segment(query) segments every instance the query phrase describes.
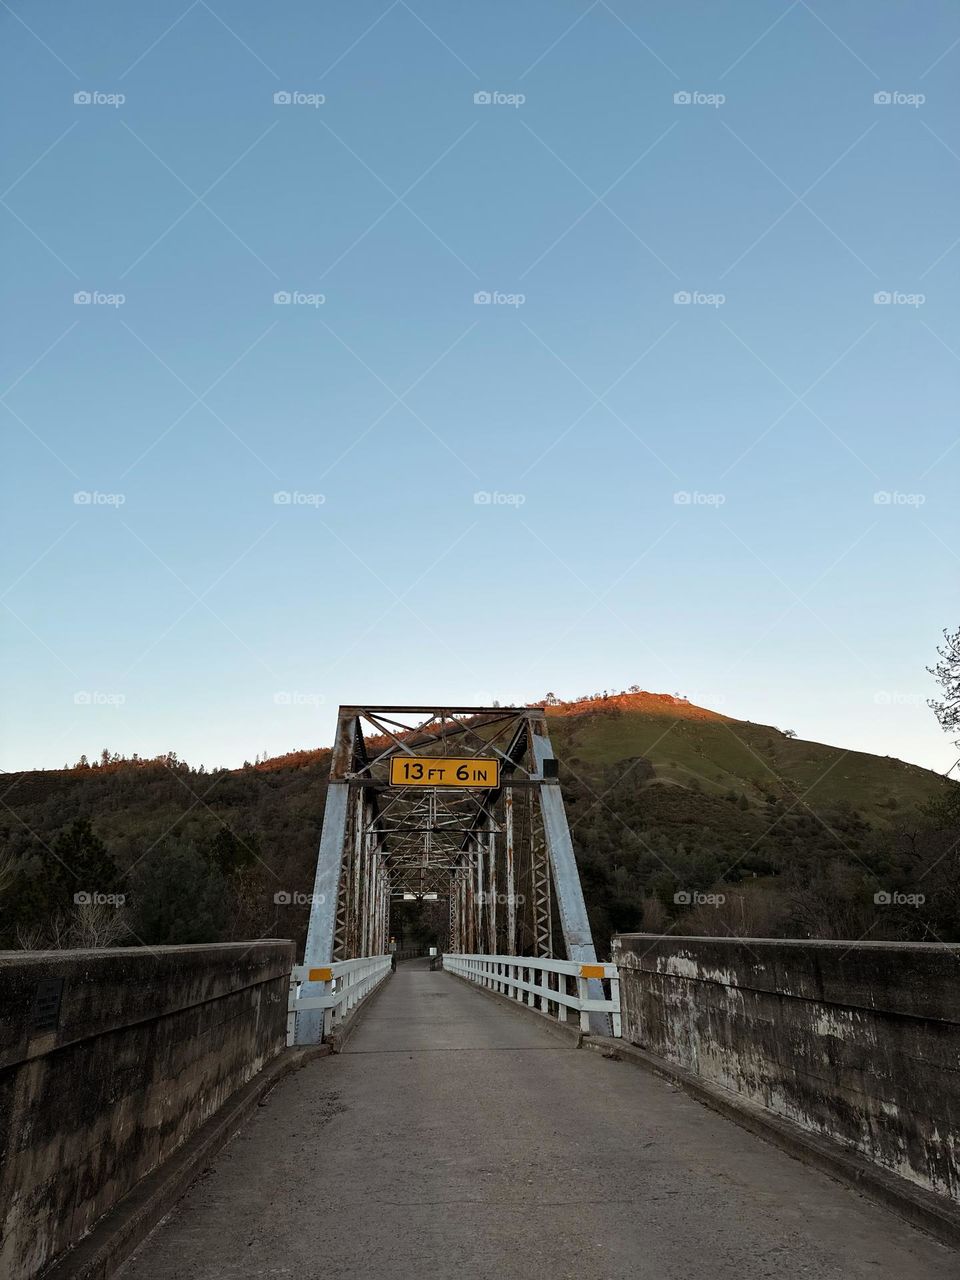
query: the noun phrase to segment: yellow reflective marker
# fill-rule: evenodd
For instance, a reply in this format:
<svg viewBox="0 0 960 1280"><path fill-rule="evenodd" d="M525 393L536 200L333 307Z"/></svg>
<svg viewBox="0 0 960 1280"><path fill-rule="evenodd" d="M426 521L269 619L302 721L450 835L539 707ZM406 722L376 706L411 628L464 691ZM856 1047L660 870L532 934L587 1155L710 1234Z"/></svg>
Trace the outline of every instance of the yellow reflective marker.
<svg viewBox="0 0 960 1280"><path fill-rule="evenodd" d="M333 972L331 967L321 967L319 968L313 968L308 971L308 981L313 982L327 982L333 980Z"/></svg>
<svg viewBox="0 0 960 1280"><path fill-rule="evenodd" d="M396 756L390 759L390 785L416 787L494 788L499 785L499 760L490 758L464 758Z"/></svg>
<svg viewBox="0 0 960 1280"><path fill-rule="evenodd" d="M604 966L601 964L583 964L580 968L580 976L584 978L591 978L602 979L604 976Z"/></svg>

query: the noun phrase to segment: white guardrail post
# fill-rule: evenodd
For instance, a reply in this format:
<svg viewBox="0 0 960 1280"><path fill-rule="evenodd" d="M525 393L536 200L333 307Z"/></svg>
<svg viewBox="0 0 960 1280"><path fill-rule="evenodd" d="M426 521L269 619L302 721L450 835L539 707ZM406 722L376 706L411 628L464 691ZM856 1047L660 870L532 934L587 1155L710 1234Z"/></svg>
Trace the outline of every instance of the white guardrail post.
<svg viewBox="0 0 960 1280"><path fill-rule="evenodd" d="M444 953L443 966L447 971L534 1008L563 1022L567 1022L569 1009L577 1014L581 1031L589 1032L591 1013L604 1013L610 1015L614 1037L621 1037L620 984L617 967L611 963L584 963L543 958L496 955ZM609 984L609 995L602 998L590 995L590 980Z"/></svg>
<svg viewBox="0 0 960 1280"><path fill-rule="evenodd" d="M298 1039L297 1015L313 1010L323 1010L319 1039L326 1039L335 1027L347 1020L352 1012L385 978L391 971L391 955L381 955L336 962L326 966L295 966L291 971L287 1026L287 1046L305 1042Z"/></svg>

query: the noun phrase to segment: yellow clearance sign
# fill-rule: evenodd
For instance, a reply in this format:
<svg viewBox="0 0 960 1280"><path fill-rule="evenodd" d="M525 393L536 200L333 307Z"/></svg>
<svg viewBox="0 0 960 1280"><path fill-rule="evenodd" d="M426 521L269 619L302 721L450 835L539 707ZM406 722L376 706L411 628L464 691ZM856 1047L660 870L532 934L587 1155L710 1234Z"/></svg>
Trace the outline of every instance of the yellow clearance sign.
<svg viewBox="0 0 960 1280"><path fill-rule="evenodd" d="M499 784L499 760L487 758L461 758L397 756L390 759L390 785L397 786L482 788L496 788Z"/></svg>

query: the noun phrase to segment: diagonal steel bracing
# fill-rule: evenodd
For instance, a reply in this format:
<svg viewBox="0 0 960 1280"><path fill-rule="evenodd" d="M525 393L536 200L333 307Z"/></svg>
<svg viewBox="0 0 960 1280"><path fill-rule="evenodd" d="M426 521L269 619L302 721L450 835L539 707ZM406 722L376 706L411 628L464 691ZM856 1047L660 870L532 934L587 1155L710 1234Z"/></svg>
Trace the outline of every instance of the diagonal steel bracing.
<svg viewBox="0 0 960 1280"><path fill-rule="evenodd" d="M590 964L596 957L543 707L343 706L339 712L304 959L306 966L324 966L335 960L384 953L388 944L391 901L430 894L445 902L445 951L553 957L556 945L568 959ZM390 784L391 761L496 760L500 776L496 786L419 786ZM555 942L554 920L559 920L562 947ZM308 1038L318 1029L306 1021L302 1030Z"/></svg>

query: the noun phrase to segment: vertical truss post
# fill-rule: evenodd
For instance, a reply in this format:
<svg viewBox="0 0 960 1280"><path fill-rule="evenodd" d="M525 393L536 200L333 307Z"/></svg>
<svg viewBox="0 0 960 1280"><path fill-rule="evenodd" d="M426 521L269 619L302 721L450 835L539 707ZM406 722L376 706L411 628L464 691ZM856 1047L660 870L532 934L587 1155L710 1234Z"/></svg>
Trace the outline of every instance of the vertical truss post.
<svg viewBox="0 0 960 1280"><path fill-rule="evenodd" d="M553 957L552 920L552 902L550 890L549 860L544 842L535 824L531 821L530 837L532 918L534 955L545 957Z"/></svg>
<svg viewBox="0 0 960 1280"><path fill-rule="evenodd" d="M361 927L363 916L363 906L365 846L364 821L365 813L364 794L358 788L355 799L353 837L351 844L352 868L352 881L347 918L346 939L346 955L341 958L356 957L363 955Z"/></svg>
<svg viewBox="0 0 960 1280"><path fill-rule="evenodd" d="M513 796L512 788L507 788L505 798L505 862L506 882L505 889L507 897L506 906L506 935L505 954L514 954L516 945L516 893L514 863Z"/></svg>
<svg viewBox="0 0 960 1280"><path fill-rule="evenodd" d="M371 835L369 839L370 843L369 862L371 885L368 932L366 954L371 955L377 954L378 931L381 897L381 858L375 837Z"/></svg>
<svg viewBox="0 0 960 1280"><path fill-rule="evenodd" d="M498 954L497 939L497 885L496 862L496 835L492 825L492 819L487 817L487 854L489 871L488 884L488 950L490 954Z"/></svg>
<svg viewBox="0 0 960 1280"><path fill-rule="evenodd" d="M389 878L382 849L378 849L375 855L377 892L374 925L374 934L371 947L371 954L382 954L386 952L386 940L383 928L384 904L389 905Z"/></svg>
<svg viewBox="0 0 960 1280"><path fill-rule="evenodd" d="M386 954L390 938L391 910L392 878L388 873L384 880L383 905L383 920L381 932L381 943L380 952Z"/></svg>
<svg viewBox="0 0 960 1280"><path fill-rule="evenodd" d="M466 865L462 865L460 875L460 943L461 951L470 951L470 918L467 914L467 900L470 895L470 872Z"/></svg>
<svg viewBox="0 0 960 1280"><path fill-rule="evenodd" d="M450 890L448 900L448 932L445 950L449 952L461 951L459 935L459 873L454 871L451 875Z"/></svg>
<svg viewBox="0 0 960 1280"><path fill-rule="evenodd" d="M363 955L375 954L377 915L379 907L379 859L376 847L375 837L366 829L364 837L364 897L361 930Z"/></svg>
<svg viewBox="0 0 960 1280"><path fill-rule="evenodd" d="M347 935L349 924L350 896L352 869L352 844L346 843L344 850L336 907L333 949L333 957L334 961L348 958Z"/></svg>
<svg viewBox="0 0 960 1280"><path fill-rule="evenodd" d="M358 863L358 854L356 834L357 816L357 806L351 807L348 799L346 827L344 838L343 859L337 900L333 950L333 960L338 961L350 958L353 953L353 922L356 912L355 876Z"/></svg>
<svg viewBox="0 0 960 1280"><path fill-rule="evenodd" d="M390 889L389 874L386 867L386 862L382 854L378 858L378 889L376 909L375 932L372 954L384 954L387 949L389 923Z"/></svg>
<svg viewBox="0 0 960 1280"><path fill-rule="evenodd" d="M484 862L484 852L482 843L478 837L474 847L477 914L476 923L476 948L478 953L483 946L485 914L484 908L488 906L485 901Z"/></svg>
<svg viewBox="0 0 960 1280"><path fill-rule="evenodd" d="M386 916L389 910L390 893L389 884L389 878L382 853L378 852L376 858L377 876L376 880L377 892L374 926L374 936L370 953L378 955L386 953L386 927Z"/></svg>
<svg viewBox="0 0 960 1280"><path fill-rule="evenodd" d="M362 949L361 954L365 956L373 954L372 948L375 935L376 911L378 904L378 890L376 861L371 845L371 837L365 831L364 838L364 890L360 932Z"/></svg>
<svg viewBox="0 0 960 1280"><path fill-rule="evenodd" d="M385 860L381 858L381 862L379 882L380 888L380 899L377 926L378 939L374 950L374 954L386 954L389 937L391 894L391 883Z"/></svg>
<svg viewBox="0 0 960 1280"><path fill-rule="evenodd" d="M384 862L381 878L380 910L378 921L378 944L376 948L377 954L385 954L388 949L390 931L391 891L391 882L389 873Z"/></svg>
<svg viewBox="0 0 960 1280"><path fill-rule="evenodd" d="M371 854L371 876L372 880L368 930L368 955L380 954L379 941L381 910L381 860L378 850L374 849Z"/></svg>

